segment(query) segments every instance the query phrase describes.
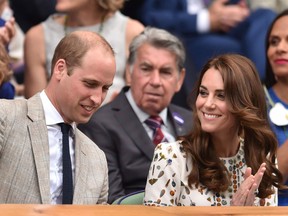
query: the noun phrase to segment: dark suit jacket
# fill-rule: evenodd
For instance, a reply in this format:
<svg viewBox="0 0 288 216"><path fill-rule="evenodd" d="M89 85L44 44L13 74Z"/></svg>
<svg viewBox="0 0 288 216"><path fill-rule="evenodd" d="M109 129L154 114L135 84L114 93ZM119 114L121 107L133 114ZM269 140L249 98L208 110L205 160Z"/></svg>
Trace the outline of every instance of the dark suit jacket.
<svg viewBox="0 0 288 216"><path fill-rule="evenodd" d="M121 196L134 191L145 189L146 181L148 172L153 155L155 146L152 142L144 128L129 103L125 95L126 86L121 92L112 102L102 107L95 113L87 124L83 125L79 125L79 128L89 137L105 152L108 161L109 175L109 195L108 202L110 203ZM168 109L169 117L173 124L176 135L183 135L190 131L192 124L192 112L174 105L170 105ZM177 113L184 120L184 124L180 124L175 121L173 117L173 113Z"/></svg>
<svg viewBox="0 0 288 216"><path fill-rule="evenodd" d="M0 204L7 203L30 204L50 204L50 189L49 150L48 135L42 103L39 94L38 94L27 100L22 99L10 100L0 100ZM94 204L107 202L108 194L108 169L105 154L86 136L76 128L75 133L75 167L73 204Z"/></svg>

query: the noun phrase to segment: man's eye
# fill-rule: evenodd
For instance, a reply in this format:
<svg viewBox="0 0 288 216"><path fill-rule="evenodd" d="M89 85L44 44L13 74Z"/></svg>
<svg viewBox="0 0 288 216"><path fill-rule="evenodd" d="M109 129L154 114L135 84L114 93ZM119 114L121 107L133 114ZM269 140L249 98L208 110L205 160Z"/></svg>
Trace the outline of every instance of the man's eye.
<svg viewBox="0 0 288 216"><path fill-rule="evenodd" d="M90 88L97 86L97 84L95 84L95 82L84 81L84 85Z"/></svg>
<svg viewBox="0 0 288 216"><path fill-rule="evenodd" d="M110 87L111 86L104 86L103 89L104 91L108 91Z"/></svg>
<svg viewBox="0 0 288 216"><path fill-rule="evenodd" d="M171 74L171 70L162 70L161 73L165 75L170 75Z"/></svg>
<svg viewBox="0 0 288 216"><path fill-rule="evenodd" d="M147 67L142 67L141 70L144 71L149 71L151 69Z"/></svg>

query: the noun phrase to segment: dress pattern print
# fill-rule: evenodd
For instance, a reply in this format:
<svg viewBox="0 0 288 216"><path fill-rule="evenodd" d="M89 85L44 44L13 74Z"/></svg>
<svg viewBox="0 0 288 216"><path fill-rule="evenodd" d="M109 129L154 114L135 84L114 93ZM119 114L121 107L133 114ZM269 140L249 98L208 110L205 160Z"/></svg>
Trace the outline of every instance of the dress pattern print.
<svg viewBox="0 0 288 216"><path fill-rule="evenodd" d="M193 184L191 189L188 185L188 176L192 169L192 161L191 157L187 157L180 142L178 141L171 143L160 143L155 149L153 160L150 167L145 192L144 205L161 206L230 206L232 198L244 180L245 171L247 167L245 162L244 153L244 140L241 140L239 149L236 155L228 158L220 158L223 163L231 175L231 183L225 192L217 193L210 190L201 184L197 186ZM254 205L277 206L277 188L274 188L275 194L272 195L265 199L260 200L257 196Z"/></svg>

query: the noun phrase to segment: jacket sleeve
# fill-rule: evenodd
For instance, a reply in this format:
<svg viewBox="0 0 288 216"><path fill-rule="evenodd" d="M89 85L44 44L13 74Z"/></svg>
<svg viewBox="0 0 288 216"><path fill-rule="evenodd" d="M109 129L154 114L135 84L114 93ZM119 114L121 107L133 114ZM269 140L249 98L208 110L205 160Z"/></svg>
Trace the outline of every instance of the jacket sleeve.
<svg viewBox="0 0 288 216"><path fill-rule="evenodd" d="M109 132L107 128L100 121L95 119L91 119L88 123L83 125L79 125L78 128L85 134L94 142L95 142L102 151L104 151L107 160L109 171L109 192L108 203L111 203L118 198L125 195L125 193L122 181L122 177L119 165L117 151L116 143L114 143L113 136Z"/></svg>

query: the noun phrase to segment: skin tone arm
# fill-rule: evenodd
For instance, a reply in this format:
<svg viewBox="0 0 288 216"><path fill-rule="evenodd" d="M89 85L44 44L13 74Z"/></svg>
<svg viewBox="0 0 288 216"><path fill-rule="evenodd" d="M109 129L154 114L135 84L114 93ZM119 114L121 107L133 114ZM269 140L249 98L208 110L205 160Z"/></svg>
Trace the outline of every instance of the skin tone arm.
<svg viewBox="0 0 288 216"><path fill-rule="evenodd" d="M249 14L250 13L245 1L241 0L238 4L232 5L224 5L230 0L215 0L211 5L209 8L210 21L211 31L222 31L226 32L228 31L246 18Z"/></svg>
<svg viewBox="0 0 288 216"><path fill-rule="evenodd" d="M1 43L7 46L16 33L15 23L15 19L12 14L12 13L8 15L9 14L5 13L6 15L3 14L5 9L5 8L9 8L9 2L6 0L1 0L0 3L0 10L1 20L2 18L5 22L5 26L4 24L1 28L0 26L0 39ZM10 18L6 17L9 16ZM11 10L10 8L9 11Z"/></svg>
<svg viewBox="0 0 288 216"><path fill-rule="evenodd" d="M25 88L25 92L24 96L27 98L42 90L46 87L47 83L46 71L45 64L45 55L44 38L43 29L41 25L37 25L29 30L26 35L24 45L24 59L26 68L25 69L25 77L24 82Z"/></svg>
<svg viewBox="0 0 288 216"><path fill-rule="evenodd" d="M278 167L283 176L283 183L285 183L287 181L288 177L288 156L287 158L288 150L288 138L278 149L277 153Z"/></svg>
<svg viewBox="0 0 288 216"><path fill-rule="evenodd" d="M252 169L249 167L247 168L245 173L244 178L245 179L238 190L234 195L232 199L231 205L236 206L253 206L254 204L255 196L256 198L255 193L257 190L262 180L262 178L266 169L266 164L264 163L263 162L255 175L252 175Z"/></svg>
<svg viewBox="0 0 288 216"><path fill-rule="evenodd" d="M13 16L12 18L5 23L5 26L1 27L0 28L0 40L4 45L8 45L8 44L11 40L15 34L16 33L15 24L15 20Z"/></svg>

